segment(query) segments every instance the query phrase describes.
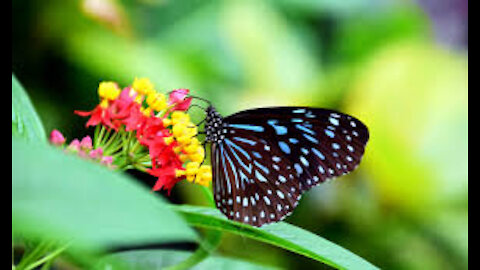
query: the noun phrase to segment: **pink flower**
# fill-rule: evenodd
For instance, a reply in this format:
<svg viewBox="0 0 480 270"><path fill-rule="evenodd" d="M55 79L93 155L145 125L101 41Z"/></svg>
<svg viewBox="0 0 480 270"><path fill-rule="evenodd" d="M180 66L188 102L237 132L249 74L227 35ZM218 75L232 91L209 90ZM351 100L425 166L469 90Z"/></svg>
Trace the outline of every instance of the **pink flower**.
<svg viewBox="0 0 480 270"><path fill-rule="evenodd" d="M103 150L102 148L98 148L96 149L95 149L89 152L89 157L93 159L101 159L103 155Z"/></svg>
<svg viewBox="0 0 480 270"><path fill-rule="evenodd" d="M80 148L83 150L91 150L92 148L92 140L90 136L85 136L80 143Z"/></svg>
<svg viewBox="0 0 480 270"><path fill-rule="evenodd" d="M192 99L190 96L190 98L186 98L189 92L189 89L176 89L178 90L174 90L170 93L169 98L168 104L170 105L175 104L175 106L170 110L175 111L173 110L182 111L186 111L189 107L191 103Z"/></svg>
<svg viewBox="0 0 480 270"><path fill-rule="evenodd" d="M67 148L67 151L76 152L80 151L80 141L78 139L74 139L74 141L73 139Z"/></svg>
<svg viewBox="0 0 480 270"><path fill-rule="evenodd" d="M113 161L113 157L111 156L103 156L101 159L101 164L107 165L107 166L111 165Z"/></svg>
<svg viewBox="0 0 480 270"><path fill-rule="evenodd" d="M60 146L64 144L66 140L60 131L59 131L55 129L51 132L50 137L50 141L53 145Z"/></svg>

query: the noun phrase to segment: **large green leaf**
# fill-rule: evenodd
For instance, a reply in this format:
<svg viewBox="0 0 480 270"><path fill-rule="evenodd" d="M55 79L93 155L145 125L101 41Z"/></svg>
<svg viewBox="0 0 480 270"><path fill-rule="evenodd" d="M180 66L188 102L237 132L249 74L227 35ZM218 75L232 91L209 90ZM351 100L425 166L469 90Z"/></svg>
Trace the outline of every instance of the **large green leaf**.
<svg viewBox="0 0 480 270"><path fill-rule="evenodd" d="M267 225L261 228L254 227L226 219L217 209L211 208L188 206L172 206L177 212L182 213L190 224L195 226L228 232L244 236L276 246L305 256L337 268L352 269L377 269L376 267L360 257L345 249L321 237L297 227L284 222Z"/></svg>
<svg viewBox="0 0 480 270"><path fill-rule="evenodd" d="M96 265L96 269L109 269L109 266L115 266L114 269L123 268L131 270L140 269L161 269L178 264L188 258L193 253L182 251L158 250L142 250L138 251L119 252L105 257ZM230 269L228 270L241 269L249 270L258 269L274 269L276 268L256 264L236 259L220 257L218 256L211 256L190 269L200 270L203 269Z"/></svg>
<svg viewBox="0 0 480 270"><path fill-rule="evenodd" d="M45 132L42 124L28 96L16 77L12 73L12 134L18 136L23 137L30 141L40 141L45 142L46 140Z"/></svg>
<svg viewBox="0 0 480 270"><path fill-rule="evenodd" d="M59 239L74 239L75 246L90 248L107 248L119 245L135 245L172 242L197 241L196 233L187 225L183 219L166 206L167 204L160 198L155 196L130 178L99 165L65 153L47 145L35 145L20 138L12 137L12 225L16 232L26 236Z"/></svg>

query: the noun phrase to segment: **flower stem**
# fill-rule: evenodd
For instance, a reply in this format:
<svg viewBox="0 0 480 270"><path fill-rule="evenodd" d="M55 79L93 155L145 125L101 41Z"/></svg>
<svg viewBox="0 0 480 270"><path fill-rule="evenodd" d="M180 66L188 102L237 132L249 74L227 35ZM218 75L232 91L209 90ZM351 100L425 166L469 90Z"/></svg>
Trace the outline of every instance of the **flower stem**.
<svg viewBox="0 0 480 270"><path fill-rule="evenodd" d="M105 149L108 148L112 143L118 135L118 132L115 132L105 144L101 146Z"/></svg>
<svg viewBox="0 0 480 270"><path fill-rule="evenodd" d="M105 127L102 125L99 132L98 133L98 128L101 126L99 125L98 124L95 132L94 141L94 148L97 148L98 146L101 142L103 138L103 136L105 132Z"/></svg>
<svg viewBox="0 0 480 270"><path fill-rule="evenodd" d="M34 269L34 268L39 266L44 263L54 259L57 256L67 248L70 244L70 243L67 244L59 248L47 255L33 263L24 268L26 269L24 270L29 270Z"/></svg>
<svg viewBox="0 0 480 270"><path fill-rule="evenodd" d="M95 128L94 135L93 140L94 138L94 142L93 145L96 150L99 140L100 125L97 125Z"/></svg>
<svg viewBox="0 0 480 270"><path fill-rule="evenodd" d="M23 269L34 261L49 248L50 244L48 241L41 241L35 248L29 252L27 252L16 267L16 269Z"/></svg>

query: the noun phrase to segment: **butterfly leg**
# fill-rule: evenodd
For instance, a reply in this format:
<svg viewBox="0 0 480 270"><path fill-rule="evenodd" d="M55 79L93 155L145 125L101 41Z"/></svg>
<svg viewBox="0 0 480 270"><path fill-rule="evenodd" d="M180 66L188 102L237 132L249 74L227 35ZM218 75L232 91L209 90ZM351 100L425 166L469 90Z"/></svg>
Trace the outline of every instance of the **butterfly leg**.
<svg viewBox="0 0 480 270"><path fill-rule="evenodd" d="M195 125L197 126L201 125L204 121L205 123L206 118L206 116L204 119L197 124Z"/></svg>

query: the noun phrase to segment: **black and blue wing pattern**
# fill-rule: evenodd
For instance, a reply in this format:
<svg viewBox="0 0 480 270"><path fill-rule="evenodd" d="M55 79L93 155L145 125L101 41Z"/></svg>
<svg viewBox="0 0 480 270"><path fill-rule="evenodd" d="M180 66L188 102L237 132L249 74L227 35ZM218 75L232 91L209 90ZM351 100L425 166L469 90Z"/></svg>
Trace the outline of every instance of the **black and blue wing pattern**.
<svg viewBox="0 0 480 270"><path fill-rule="evenodd" d="M212 144L213 191L217 207L230 219L257 226L281 220L291 213L296 206L303 192L324 181L350 172L357 167L363 155L369 136L368 129L363 123L351 116L332 110L303 107L277 107L254 109L240 112L224 118L219 117L214 110L207 119L207 133Z"/></svg>

